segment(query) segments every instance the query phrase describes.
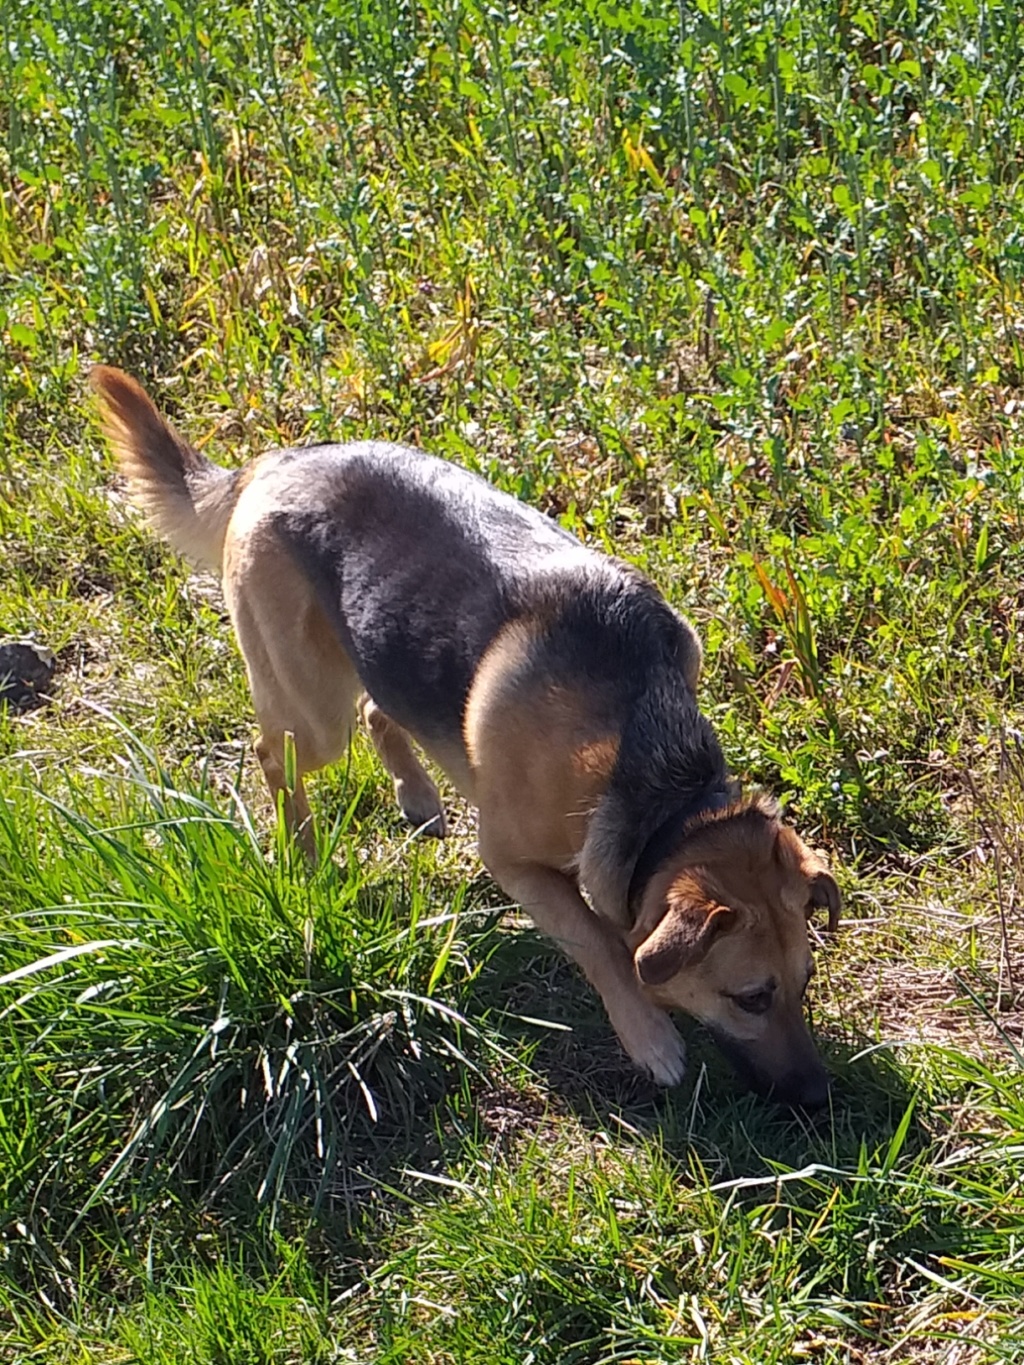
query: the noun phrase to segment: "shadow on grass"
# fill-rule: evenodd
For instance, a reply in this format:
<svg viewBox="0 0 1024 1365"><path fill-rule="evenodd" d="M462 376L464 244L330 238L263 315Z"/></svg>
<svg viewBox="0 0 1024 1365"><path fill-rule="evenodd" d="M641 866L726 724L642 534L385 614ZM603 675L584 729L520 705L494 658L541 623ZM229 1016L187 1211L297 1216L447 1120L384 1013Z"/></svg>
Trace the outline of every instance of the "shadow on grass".
<svg viewBox="0 0 1024 1365"><path fill-rule="evenodd" d="M829 1105L818 1113L795 1112L752 1093L743 1085L705 1031L681 1015L675 1019L688 1045L688 1073L680 1086L667 1090L640 1074L625 1055L597 998L580 974L560 956L547 955L534 934L514 935L491 960L491 972L505 981L481 982L481 995L505 1000L505 1028L511 1050L529 1051L532 1070L544 1080L553 1104L591 1128L656 1135L668 1154L686 1163L695 1156L717 1182L770 1175L782 1167L797 1168L815 1163L846 1169L857 1164L862 1151L885 1150L902 1123L915 1093L908 1075L888 1051L870 1050L865 1039L817 1039L833 1080ZM927 1147L933 1139L917 1118L912 1118L901 1143L906 1156ZM550 1029L529 1021L549 1021Z"/></svg>

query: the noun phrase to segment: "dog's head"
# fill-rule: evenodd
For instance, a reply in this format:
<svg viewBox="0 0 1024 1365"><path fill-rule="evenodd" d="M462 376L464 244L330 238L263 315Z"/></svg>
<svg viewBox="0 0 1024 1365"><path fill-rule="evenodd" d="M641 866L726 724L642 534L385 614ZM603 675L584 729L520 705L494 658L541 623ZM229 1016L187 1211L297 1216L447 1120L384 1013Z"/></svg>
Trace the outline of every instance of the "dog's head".
<svg viewBox="0 0 1024 1365"><path fill-rule="evenodd" d="M684 839L651 880L641 898L637 920L629 940L638 977L648 997L662 1007L683 1010L703 1023L746 1081L785 1103L812 1108L827 1101L828 1077L808 1030L802 1001L813 970L807 923L819 908L827 911L830 930L837 926L841 899L834 877L766 802L744 802L712 817Z"/></svg>

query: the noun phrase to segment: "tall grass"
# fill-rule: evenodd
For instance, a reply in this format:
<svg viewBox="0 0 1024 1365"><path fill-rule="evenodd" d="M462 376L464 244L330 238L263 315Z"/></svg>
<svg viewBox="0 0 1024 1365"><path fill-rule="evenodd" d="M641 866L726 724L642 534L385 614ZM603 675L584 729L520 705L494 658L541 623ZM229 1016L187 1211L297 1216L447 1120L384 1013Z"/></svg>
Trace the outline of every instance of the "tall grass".
<svg viewBox="0 0 1024 1365"><path fill-rule="evenodd" d="M346 1203L355 1174L347 1154L368 1130L382 1155L391 1136L415 1126L462 1072L479 1062L494 1038L462 1015L470 989L490 950L494 913L474 911L466 902L466 885L424 877L407 845L394 852L402 867L363 864L347 827L355 802L341 811L329 841L336 855L315 874L297 866L281 829L269 856L243 804L218 801L207 791L175 789L148 755L134 755L119 778L73 776L59 800L27 787L11 792L0 810L0 858L6 871L2 1024L8 1057L0 1138L9 1211L31 1221L44 1218L49 1239L72 1235L101 1208L113 1203L145 1224L170 1184L200 1208L252 1201L275 1211L282 1199L301 1200L313 1210Z"/></svg>

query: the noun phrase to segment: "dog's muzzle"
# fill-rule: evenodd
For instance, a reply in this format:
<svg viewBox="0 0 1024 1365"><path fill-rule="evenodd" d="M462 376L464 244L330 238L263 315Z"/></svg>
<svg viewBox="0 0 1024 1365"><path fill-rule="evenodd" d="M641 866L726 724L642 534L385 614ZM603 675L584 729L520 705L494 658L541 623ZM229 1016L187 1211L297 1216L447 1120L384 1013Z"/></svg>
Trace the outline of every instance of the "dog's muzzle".
<svg viewBox="0 0 1024 1365"><path fill-rule="evenodd" d="M794 1109L817 1110L827 1105L830 1091L830 1077L816 1054L801 1067L792 1067L777 1075L771 1075L758 1065L743 1046L719 1030L710 1027L708 1031L721 1052L725 1055L743 1082L757 1093L780 1104Z"/></svg>

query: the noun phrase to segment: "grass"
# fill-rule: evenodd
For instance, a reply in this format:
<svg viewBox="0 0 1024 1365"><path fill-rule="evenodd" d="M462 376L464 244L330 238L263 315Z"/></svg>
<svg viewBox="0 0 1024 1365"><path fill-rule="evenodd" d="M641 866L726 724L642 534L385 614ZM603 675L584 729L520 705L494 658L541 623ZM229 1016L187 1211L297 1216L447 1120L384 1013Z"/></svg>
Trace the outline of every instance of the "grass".
<svg viewBox="0 0 1024 1365"><path fill-rule="evenodd" d="M59 656L54 698L32 712L0 711L0 1346L12 1361L261 1364L265 1362L1010 1361L1024 1360L1024 1118L1022 654L1024 349L1021 32L1015 4L617 3L577 0L517 8L458 0L207 5L28 0L0 14L0 636L38 639ZM831 853L849 900L845 932L820 952L814 1018L836 1080L831 1112L809 1124L745 1096L697 1033L685 1086L663 1095L629 1071L585 985L502 902L473 857L471 815L452 801L453 837L441 848L409 844L364 741L313 792L336 853L314 877L291 860L250 761L251 708L215 584L178 564L138 524L111 475L83 382L93 358L132 369L211 456L233 465L273 442L374 435L422 443L552 512L588 541L639 563L696 623L707 647L703 701L737 773L784 796L802 831Z"/></svg>

